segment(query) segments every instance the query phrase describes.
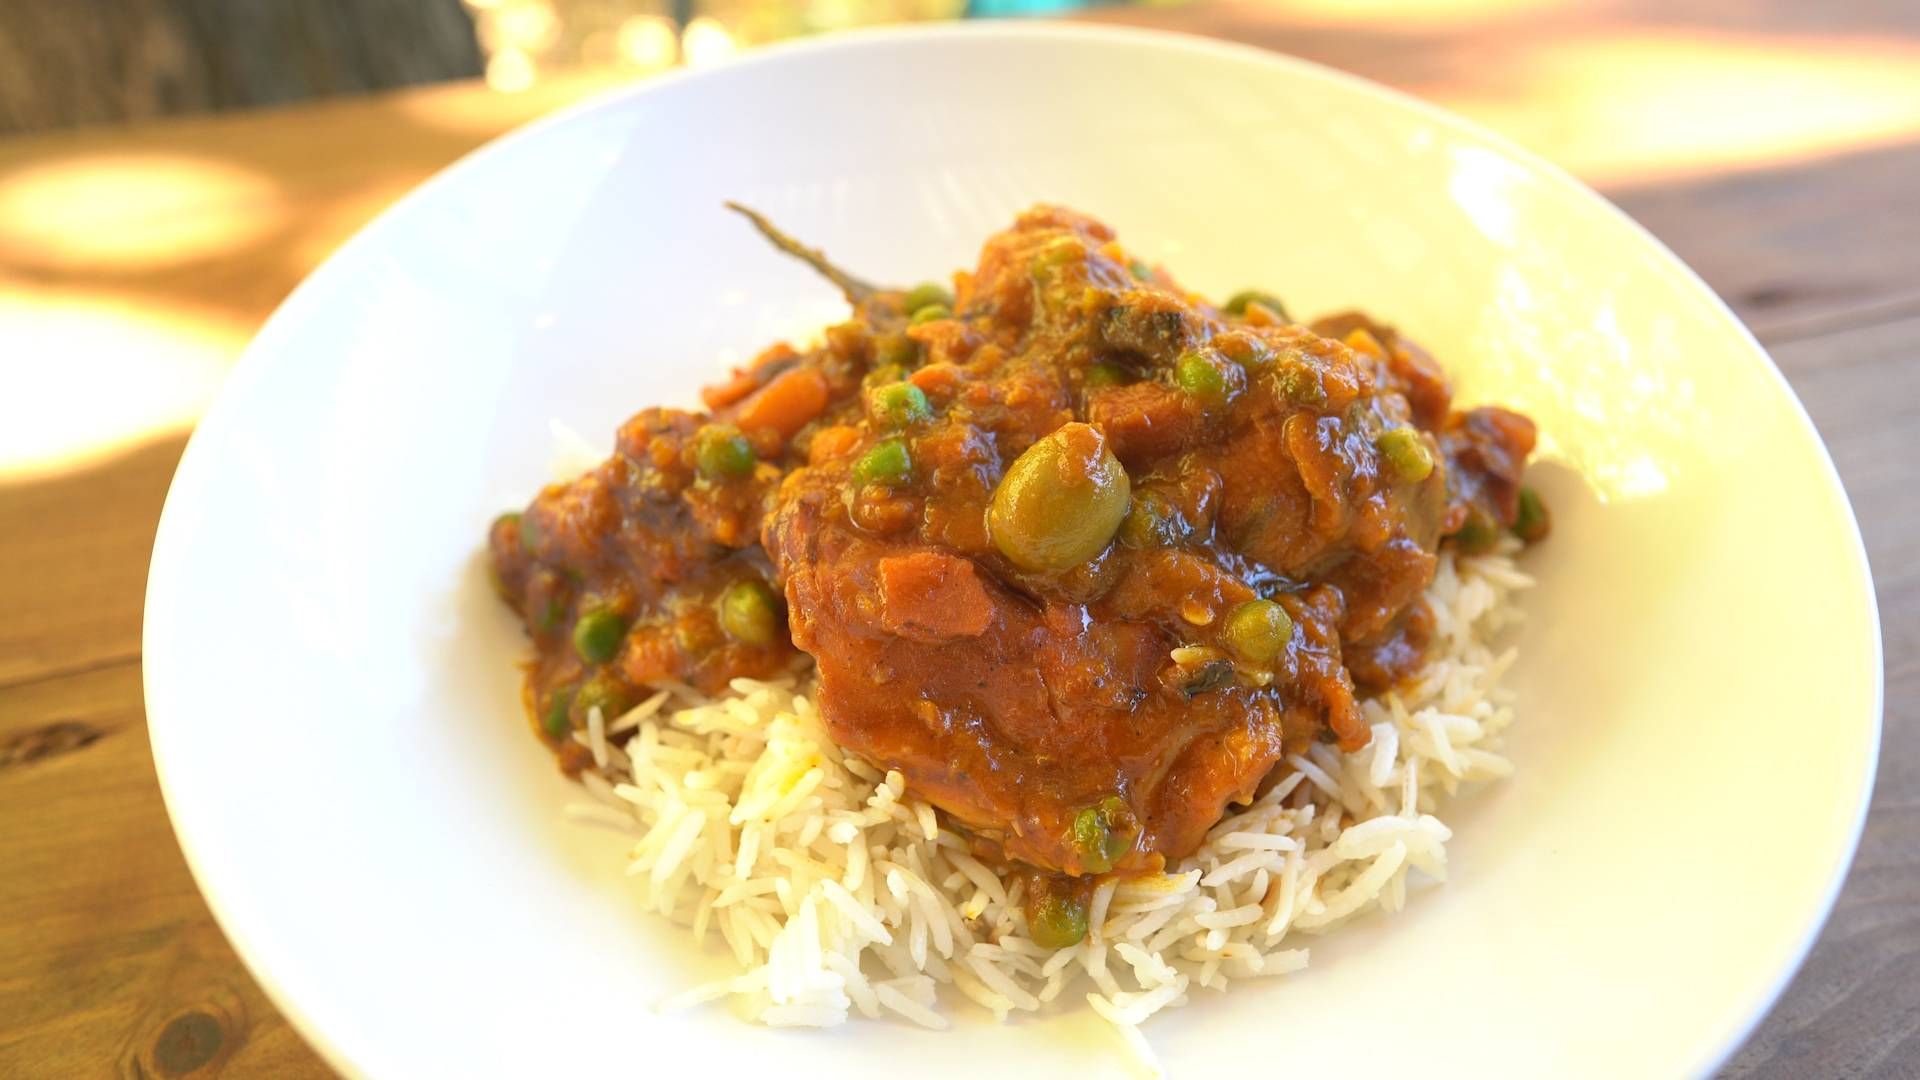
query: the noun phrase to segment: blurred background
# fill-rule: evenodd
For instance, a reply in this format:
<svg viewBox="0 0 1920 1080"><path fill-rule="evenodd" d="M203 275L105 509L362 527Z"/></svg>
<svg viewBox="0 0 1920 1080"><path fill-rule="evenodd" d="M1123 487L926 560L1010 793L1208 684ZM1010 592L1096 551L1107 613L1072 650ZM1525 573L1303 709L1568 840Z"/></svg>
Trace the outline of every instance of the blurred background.
<svg viewBox="0 0 1920 1080"><path fill-rule="evenodd" d="M604 88L678 67L715 65L763 44L855 26L1014 15L1139 24L1232 39L1323 62L1411 92L1486 124L1594 183L1675 246L1751 320L1789 320L1909 294L1920 277L1920 195L1905 170L1920 139L1920 3L1907 0L1179 0L1094 4L1061 0L8 0L0 5L0 356L67 356L65 365L28 369L39 393L0 394L0 478L55 470L191 424L252 330L323 256L392 199L471 148L532 118ZM80 393L104 382L128 388L76 416L30 406L36 396ZM1726 199L1701 199L1703 184L1728 189ZM1879 214L1842 213L1871 202Z"/></svg>
<svg viewBox="0 0 1920 1080"><path fill-rule="evenodd" d="M1920 8L1910 0L1427 0L1265 0L1196 4L1186 0L366 0L13 0L0 7L0 133L41 131L288 103L475 77L509 95L584 76L609 80L722 61L743 48L832 30L906 22L1070 13L1111 21L1157 23L1267 44L1402 85L1447 89L1485 110L1552 91L1579 110L1558 122L1638 147L1636 164L1661 165L1654 152L1678 157L1809 148L1912 128L1920 118L1920 60L1913 49ZM1204 9L1201 18L1167 13L1181 7ZM1648 110L1658 100L1679 111Z"/></svg>
<svg viewBox="0 0 1920 1080"><path fill-rule="evenodd" d="M0 8L0 131L30 131L289 102L482 75L490 87L513 93L565 73L643 74L683 63L698 65L722 59L742 47L814 33L867 25L1066 10L1080 5L1070 0L430 0L88 0L78 3L17 1Z"/></svg>
<svg viewBox="0 0 1920 1080"><path fill-rule="evenodd" d="M595 92L683 66L714 66L767 43L865 25L1010 16L1134 24L1238 41L1353 71L1465 115L1573 171L1664 240L1721 294L1767 347L1823 432L1860 515L1881 598L1889 668L1881 785L1853 873L1830 925L1792 989L1728 1070L1743 1076L1920 1076L1920 843L1920 467L1911 447L1920 426L1920 0L1166 0L1092 5L1069 0L0 0L0 623L0 1075L321 1076L325 1071L239 965L195 889L168 826L148 754L141 701L140 624L147 561L162 501L187 436L260 323L330 251L399 196L488 139ZM1114 108L1126 109L1125 72L1114 75Z"/></svg>

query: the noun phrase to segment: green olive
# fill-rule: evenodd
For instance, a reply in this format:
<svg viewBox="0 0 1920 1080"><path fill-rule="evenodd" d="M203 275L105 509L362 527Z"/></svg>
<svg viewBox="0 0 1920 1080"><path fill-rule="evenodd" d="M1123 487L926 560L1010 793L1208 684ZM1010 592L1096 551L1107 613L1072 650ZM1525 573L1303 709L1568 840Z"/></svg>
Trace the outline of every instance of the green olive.
<svg viewBox="0 0 1920 1080"><path fill-rule="evenodd" d="M903 308L910 315L928 307L936 305L950 307L954 299L951 293L943 286L933 281L917 285L906 293L903 299Z"/></svg>
<svg viewBox="0 0 1920 1080"><path fill-rule="evenodd" d="M910 325L917 326L928 322L952 318L952 312L948 305L936 303L922 307L912 313L909 319Z"/></svg>
<svg viewBox="0 0 1920 1080"><path fill-rule="evenodd" d="M1105 873L1130 851L1139 832L1138 820L1129 806L1118 795L1109 795L1094 805L1080 810L1075 816L1070 827L1072 846L1081 857L1083 868L1090 873Z"/></svg>
<svg viewBox="0 0 1920 1080"><path fill-rule="evenodd" d="M1255 599L1237 606L1228 616L1223 627L1223 637L1226 645L1242 660L1249 663L1263 665L1270 663L1281 654L1291 635L1292 621L1282 606L1271 600Z"/></svg>
<svg viewBox="0 0 1920 1080"><path fill-rule="evenodd" d="M541 727L551 737L558 739L564 737L570 728L570 709L575 693L574 688L570 686L561 688L550 695L544 712L541 717Z"/></svg>
<svg viewBox="0 0 1920 1080"><path fill-rule="evenodd" d="M773 643L781 633L783 619L780 600L766 583L756 577L735 582L724 591L718 603L719 622L723 630L733 638L749 645L762 646Z"/></svg>
<svg viewBox="0 0 1920 1080"><path fill-rule="evenodd" d="M1037 892L1028 901L1028 920L1030 937L1035 944L1051 949L1067 948L1083 940L1088 932L1088 908L1086 900L1067 888Z"/></svg>
<svg viewBox="0 0 1920 1080"><path fill-rule="evenodd" d="M1419 431L1411 427L1396 427L1380 435L1376 441L1376 447L1391 476L1401 483L1420 483L1432 474L1435 464L1432 453Z"/></svg>
<svg viewBox="0 0 1920 1080"><path fill-rule="evenodd" d="M606 607L592 607L583 612L575 623L572 633L572 640L578 654L589 663L603 663L613 658L626 634L627 622L616 612Z"/></svg>
<svg viewBox="0 0 1920 1080"><path fill-rule="evenodd" d="M729 425L712 424L702 428L695 437L695 453L696 467L701 475L711 481L718 481L745 476L752 472L757 459L751 445L737 429Z"/></svg>
<svg viewBox="0 0 1920 1080"><path fill-rule="evenodd" d="M1217 363L1201 352L1187 352L1180 355L1176 362L1174 373L1176 384L1185 392L1204 401L1215 402L1222 400L1228 395L1229 385L1225 374Z"/></svg>
<svg viewBox="0 0 1920 1080"><path fill-rule="evenodd" d="M875 388L868 397L874 419L888 428L899 429L932 417L932 410L926 395L917 386L907 382L895 382Z"/></svg>
<svg viewBox="0 0 1920 1080"><path fill-rule="evenodd" d="M1128 476L1098 430L1084 423L1068 423L1032 445L1011 464L994 492L988 514L989 529L997 549L1016 566L1032 572L1060 572L1089 561L1106 548L1128 510L1131 486Z"/></svg>
<svg viewBox="0 0 1920 1080"><path fill-rule="evenodd" d="M1250 304L1258 304L1283 320L1291 321L1284 306L1280 300L1270 294L1257 290L1244 290L1233 295L1225 304L1223 310L1228 314L1235 316L1244 316Z"/></svg>
<svg viewBox="0 0 1920 1080"><path fill-rule="evenodd" d="M1529 487L1522 487L1518 494L1517 516L1510 530L1526 543L1533 543L1545 538L1551 529L1551 518L1548 510L1537 491Z"/></svg>
<svg viewBox="0 0 1920 1080"><path fill-rule="evenodd" d="M574 704L583 718L594 708L599 708L604 722L610 723L626 710L632 703L631 695L627 687L619 680L603 670L581 686L574 698Z"/></svg>
<svg viewBox="0 0 1920 1080"><path fill-rule="evenodd" d="M858 485L879 484L890 486L902 485L912 478L912 460L906 445L901 439L886 439L875 445L855 463L852 469L852 478Z"/></svg>

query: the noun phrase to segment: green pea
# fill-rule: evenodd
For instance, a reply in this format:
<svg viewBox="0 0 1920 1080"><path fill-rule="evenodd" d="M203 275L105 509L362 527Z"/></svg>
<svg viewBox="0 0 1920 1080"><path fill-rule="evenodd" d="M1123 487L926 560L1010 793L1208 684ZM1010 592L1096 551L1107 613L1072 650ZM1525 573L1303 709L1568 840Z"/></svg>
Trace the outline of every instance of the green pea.
<svg viewBox="0 0 1920 1080"><path fill-rule="evenodd" d="M876 388L870 395L870 404L876 420L891 428L900 429L931 418L932 410L926 395L916 386L907 382L896 382Z"/></svg>
<svg viewBox="0 0 1920 1080"><path fill-rule="evenodd" d="M858 485L877 484L895 486L906 483L912 476L912 460L906 444L901 439L887 439L875 445L854 464L851 477Z"/></svg>
<svg viewBox="0 0 1920 1080"><path fill-rule="evenodd" d="M748 645L763 646L773 643L783 630L783 619L780 601L769 586L758 578L736 581L723 592L718 605L720 625L728 635Z"/></svg>
<svg viewBox="0 0 1920 1080"><path fill-rule="evenodd" d="M1118 536L1120 542L1129 547L1139 549L1171 545L1181 538L1185 527L1179 512L1164 495L1157 491L1148 490L1135 493L1127 514L1120 525Z"/></svg>
<svg viewBox="0 0 1920 1080"><path fill-rule="evenodd" d="M1511 528L1514 535L1526 542L1533 543L1545 538L1551 529L1551 519L1548 509L1537 492L1529 487L1522 487L1518 494L1517 516Z"/></svg>
<svg viewBox="0 0 1920 1080"><path fill-rule="evenodd" d="M1143 281L1152 281L1153 273L1150 267L1142 261L1134 260L1129 265L1130 272L1134 278Z"/></svg>
<svg viewBox="0 0 1920 1080"><path fill-rule="evenodd" d="M877 367L869 371L862 379L863 388L870 390L890 384L902 381L907 373L900 366L890 364Z"/></svg>
<svg viewBox="0 0 1920 1080"><path fill-rule="evenodd" d="M1028 903L1028 919L1030 936L1034 943L1044 948L1057 949L1070 947L1084 939L1088 931L1088 910L1086 900L1066 889L1058 889L1035 895Z"/></svg>
<svg viewBox="0 0 1920 1080"><path fill-rule="evenodd" d="M1292 621L1280 604L1267 599L1255 599L1237 606L1228 616L1223 627L1223 640L1236 656L1249 663L1263 665L1270 663L1281 654L1291 635Z"/></svg>
<svg viewBox="0 0 1920 1080"><path fill-rule="evenodd" d="M1088 369L1083 382L1084 387L1088 389L1099 389L1123 385L1130 381L1129 374L1125 368L1117 364L1103 361L1094 364Z"/></svg>
<svg viewBox="0 0 1920 1080"><path fill-rule="evenodd" d="M1289 403L1298 407L1311 407L1316 408L1326 405L1327 395L1317 371L1306 365L1295 365L1287 367L1276 373L1276 383L1282 397Z"/></svg>
<svg viewBox="0 0 1920 1080"><path fill-rule="evenodd" d="M696 467L701 475L711 481L720 481L749 475L754 469L757 459L751 445L737 429L729 425L712 424L702 428L695 438Z"/></svg>
<svg viewBox="0 0 1920 1080"><path fill-rule="evenodd" d="M1010 465L992 496L988 514L989 531L997 548L1013 564L1031 572L1060 572L1089 561L1106 548L1128 510L1131 488L1130 479L1098 430L1083 423L1068 423L1032 445Z"/></svg>
<svg viewBox="0 0 1920 1080"><path fill-rule="evenodd" d="M550 694L546 708L541 718L541 728L551 737L557 739L564 737L570 729L570 709L575 693L574 687L564 687Z"/></svg>
<svg viewBox="0 0 1920 1080"><path fill-rule="evenodd" d="M603 663L615 656L627 631L627 621L613 610L603 607L593 607L582 613L575 624L572 633L572 640L578 654L589 663Z"/></svg>
<svg viewBox="0 0 1920 1080"><path fill-rule="evenodd" d="M909 315L931 306L951 307L954 298L946 288L936 282L928 282L917 285L906 293L903 299L903 307Z"/></svg>
<svg viewBox="0 0 1920 1080"><path fill-rule="evenodd" d="M631 693L622 682L604 670L583 684L573 699L579 713L583 718L594 708L599 708L604 722L610 722L626 711L632 703Z"/></svg>
<svg viewBox="0 0 1920 1080"><path fill-rule="evenodd" d="M1138 821L1130 807L1118 795L1109 795L1095 805L1080 810L1075 816L1070 827L1072 846L1081 857L1083 868L1090 873L1103 873L1112 869L1131 849L1139 830Z"/></svg>
<svg viewBox="0 0 1920 1080"><path fill-rule="evenodd" d="M910 325L917 326L925 323L952 318L952 312L947 304L930 304L915 311L909 318Z"/></svg>
<svg viewBox="0 0 1920 1080"><path fill-rule="evenodd" d="M1452 536L1457 552L1468 555L1481 554L1491 549L1498 540L1499 530L1491 515L1477 506L1471 506L1466 520Z"/></svg>
<svg viewBox="0 0 1920 1080"><path fill-rule="evenodd" d="M1227 397L1228 387L1226 376L1210 358L1200 352L1185 352L1176 361L1174 376L1176 383L1184 392L1205 401L1218 401Z"/></svg>
<svg viewBox="0 0 1920 1080"><path fill-rule="evenodd" d="M1244 290L1231 296L1222 309L1228 314L1235 316L1245 316L1249 304L1258 304L1284 320L1291 321L1284 306L1280 300L1270 294L1257 290Z"/></svg>
<svg viewBox="0 0 1920 1080"><path fill-rule="evenodd" d="M877 366L883 368L890 367L902 370L910 369L917 365L919 354L919 345L904 333L896 332L881 335L875 339L874 351Z"/></svg>
<svg viewBox="0 0 1920 1080"><path fill-rule="evenodd" d="M1432 453L1418 430L1411 427L1397 427L1380 435L1376 441L1376 448L1392 477L1402 483L1420 483L1432 474L1435 464Z"/></svg>
<svg viewBox="0 0 1920 1080"><path fill-rule="evenodd" d="M556 595L549 598L538 622L537 629L543 633L550 632L559 627L566 613L566 606L562 596Z"/></svg>

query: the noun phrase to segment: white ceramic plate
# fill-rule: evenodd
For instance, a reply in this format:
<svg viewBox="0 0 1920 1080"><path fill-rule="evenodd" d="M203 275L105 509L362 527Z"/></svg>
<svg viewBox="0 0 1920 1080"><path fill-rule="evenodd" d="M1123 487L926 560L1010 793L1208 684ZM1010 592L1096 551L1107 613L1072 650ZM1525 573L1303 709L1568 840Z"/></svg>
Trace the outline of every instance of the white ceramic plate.
<svg viewBox="0 0 1920 1080"><path fill-rule="evenodd" d="M150 730L168 804L187 856L222 925L274 999L334 1065L370 1076L741 1075L756 1067L840 1076L1080 1075L1126 1068L1125 1051L1086 1010L998 1027L974 1016L944 1035L867 1021L825 1034L752 1028L719 1007L661 1018L647 1003L718 971L726 961L631 906L615 839L562 821L568 787L526 732L517 695L521 634L487 588L479 555L487 521L545 480L552 417L604 439L630 410L676 400L773 337L820 325L842 310L830 289L766 246L718 204L740 198L871 278L913 282L971 262L981 239L1033 200L1061 201L1106 218L1132 246L1213 295L1257 282L1305 313L1363 304L1434 348L1471 400L1500 400L1534 415L1546 435L1537 477L1557 514L1554 538L1525 560L1543 584L1527 598L1514 778L1454 808L1453 882L1315 945L1307 973L1199 997L1146 1029L1176 1076L1227 1076L1264 1066L1294 1074L1655 1075L1711 1069L1759 1019L1804 954L1850 861L1875 764L1882 670L1874 598L1851 510L1814 430L1765 355L1720 302L1665 249L1571 179L1444 114L1351 78L1247 49L1111 29L983 28L869 34L761 53L725 69L656 80L534 126L453 167L371 225L302 286L264 329L191 442L168 501L152 563L144 641Z"/></svg>

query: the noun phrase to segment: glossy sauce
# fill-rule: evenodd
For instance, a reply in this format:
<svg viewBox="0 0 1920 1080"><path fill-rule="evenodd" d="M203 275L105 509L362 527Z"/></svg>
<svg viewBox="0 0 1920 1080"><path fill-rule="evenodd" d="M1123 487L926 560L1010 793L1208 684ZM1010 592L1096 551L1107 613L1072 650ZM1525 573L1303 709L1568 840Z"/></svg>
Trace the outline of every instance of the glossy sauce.
<svg viewBox="0 0 1920 1080"><path fill-rule="evenodd" d="M1230 802L1247 800L1316 739L1353 752L1369 738L1354 696L1416 670L1433 626L1421 600L1444 537L1479 546L1515 519L1532 424L1500 408L1455 412L1438 366L1390 329L1353 314L1299 326L1264 304L1230 316L1134 261L1103 225L1067 210L1040 206L987 242L976 270L959 274L945 305L899 291L856 292L856 315L804 353L780 345L706 395L710 414L648 409L621 428L615 455L588 476L544 490L520 517L497 522L490 538L498 581L536 642L527 693L536 728L558 748L592 702L625 704L668 678L718 693L730 677L786 671L802 650L818 667L820 710L836 742L883 768L897 770L989 854L1069 877L1153 869L1194 849ZM759 580L781 593L792 640L742 641L724 617L729 590ZM754 460L737 474L701 470L704 429L739 430ZM583 655L578 624L590 614L619 639L604 660ZM996 490L1025 470L1035 493L1025 502ZM1054 519L1048 494L1071 493Z"/></svg>

